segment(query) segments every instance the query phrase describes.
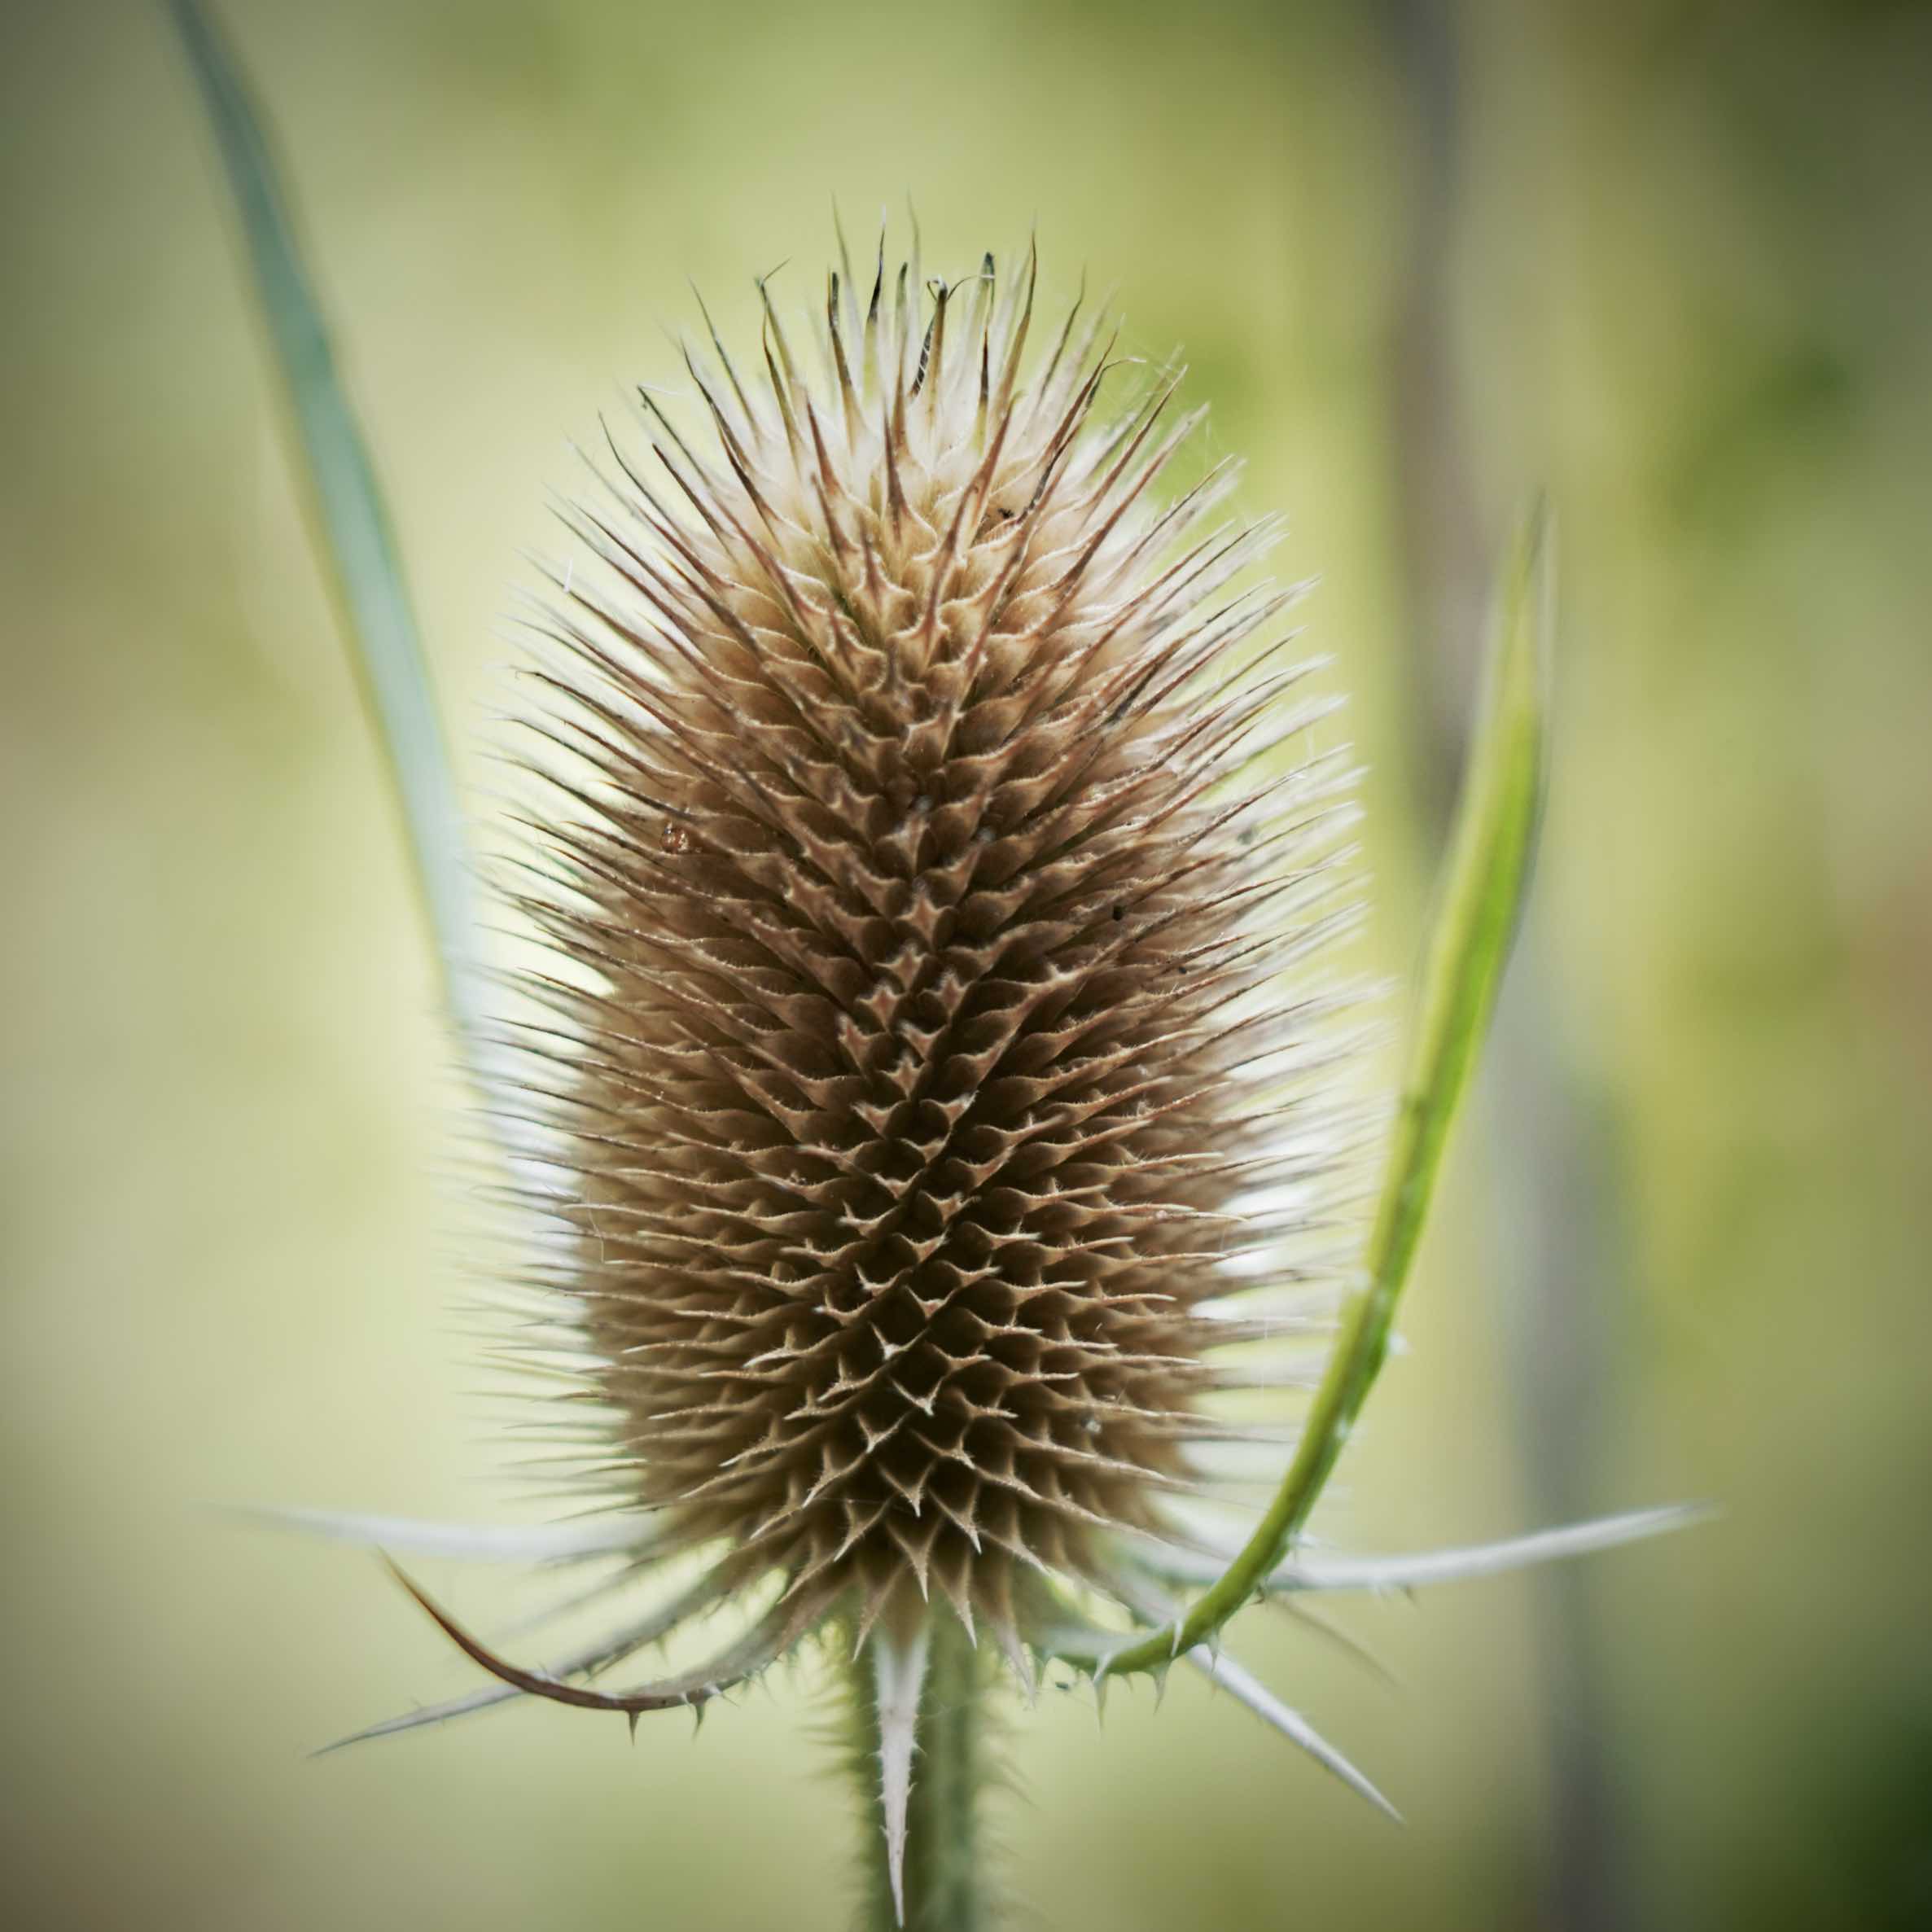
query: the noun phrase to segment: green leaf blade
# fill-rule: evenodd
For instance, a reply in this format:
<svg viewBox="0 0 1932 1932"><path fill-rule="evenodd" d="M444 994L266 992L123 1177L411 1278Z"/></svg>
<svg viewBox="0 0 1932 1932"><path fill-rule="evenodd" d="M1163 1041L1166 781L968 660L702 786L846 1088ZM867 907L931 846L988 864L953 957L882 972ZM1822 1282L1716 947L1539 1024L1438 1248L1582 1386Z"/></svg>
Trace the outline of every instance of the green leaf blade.
<svg viewBox="0 0 1932 1932"><path fill-rule="evenodd" d="M1343 1313L1339 1335L1289 1469L1256 1530L1231 1563L1181 1618L1139 1643L1102 1657L1060 1651L1065 1660L1107 1676L1164 1671L1177 1655L1210 1644L1235 1612L1263 1588L1305 1525L1327 1483L1387 1355L1395 1313L1420 1242L1451 1127L1489 1023L1529 882L1545 778L1547 723L1546 663L1553 613L1553 573L1549 515L1540 502L1526 518L1502 579L1490 633L1484 689L1424 965L1417 1023L1385 1179L1364 1259L1363 1284Z"/></svg>

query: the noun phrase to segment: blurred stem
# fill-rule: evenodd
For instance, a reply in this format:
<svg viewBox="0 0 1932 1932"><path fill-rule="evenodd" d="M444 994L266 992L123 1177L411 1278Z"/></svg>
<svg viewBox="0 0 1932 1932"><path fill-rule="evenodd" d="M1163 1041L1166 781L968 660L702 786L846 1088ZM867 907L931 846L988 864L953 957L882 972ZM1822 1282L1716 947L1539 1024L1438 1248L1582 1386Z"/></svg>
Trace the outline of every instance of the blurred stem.
<svg viewBox="0 0 1932 1932"><path fill-rule="evenodd" d="M992 1774L984 1706L988 1678L980 1657L955 1617L942 1613L933 1617L929 1663L919 1698L916 1754L909 1804L905 1868L905 1932L984 1932L992 1918L985 1894L979 1829L984 1798ZM890 1877L879 1772L880 1732L870 1658L861 1657L850 1667L861 1748L854 1760L865 1799L865 1932L898 1932Z"/></svg>
<svg viewBox="0 0 1932 1932"><path fill-rule="evenodd" d="M370 452L339 374L322 302L300 248L297 219L243 74L224 37L198 0L167 0L219 151L253 282L290 410L295 466L361 688L403 818L409 856L440 967L443 996L473 1073L483 1013L473 898L462 819L397 545Z"/></svg>
<svg viewBox="0 0 1932 1932"><path fill-rule="evenodd" d="M1536 921L1531 920L1520 948L1513 999L1497 1016L1492 1131L1494 1243L1500 1251L1506 1363L1521 1464L1536 1518L1565 1521L1586 1514L1597 1500L1596 1426L1610 1396L1610 1319L1619 1284L1610 1239L1620 1214L1612 1112ZM1415 142L1404 274L1398 295L1391 380L1395 404L1396 502L1411 620L1412 766L1424 832L1438 833L1447 817L1474 659L1480 580L1487 550L1472 430L1454 340L1460 256L1465 240L1466 64L1472 20L1448 0L1392 0L1388 17ZM1630 1876L1636 1864L1614 1758L1588 1574L1550 1574L1539 1585L1553 1815L1541 1871L1543 1922L1568 1932L1608 1932L1636 1921Z"/></svg>

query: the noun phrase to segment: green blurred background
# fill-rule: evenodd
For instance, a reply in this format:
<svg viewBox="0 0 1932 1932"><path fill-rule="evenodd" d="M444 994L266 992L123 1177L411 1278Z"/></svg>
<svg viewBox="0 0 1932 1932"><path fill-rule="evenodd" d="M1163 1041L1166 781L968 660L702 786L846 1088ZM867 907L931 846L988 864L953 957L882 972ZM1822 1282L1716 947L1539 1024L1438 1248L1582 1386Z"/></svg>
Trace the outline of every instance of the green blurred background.
<svg viewBox="0 0 1932 1932"><path fill-rule="evenodd" d="M1722 1520L1665 1544L1346 1614L1400 1689L1261 1612L1242 1649L1395 1796L1397 1833L1224 1700L1048 1698L1014 1722L1001 1833L1020 1924L1086 1930L1339 1927L1904 1927L1932 1925L1932 16L1921 6L228 3L304 204L467 769L519 546L550 543L545 488L633 379L671 380L686 276L747 316L749 275L788 256L802 300L830 244L830 204L919 205L930 261L967 268L1037 223L1049 283L1117 281L1129 347L1185 346L1216 445L1251 457L1250 507L1286 509L1286 574L1321 573L1311 642L1334 652L1372 772L1377 963L1404 970L1421 928L1489 558L1528 486L1562 511L1565 572L1557 763L1539 895L1397 1364L1321 1527L1357 1547L1503 1534L1561 1514L1687 1496L1721 1500ZM529 1507L470 1393L452 1097L432 982L377 763L279 441L276 399L197 107L158 7L11 0L0 25L0 1600L7 1658L0 1900L27 1927L834 1928L845 1922L852 1812L804 1683L719 1713L699 1740L520 1708L311 1763L306 1750L356 1724L468 1686L443 1643L363 1557L235 1526L210 1506L280 1500L506 1518ZM459 1606L493 1611L488 1579L429 1566Z"/></svg>

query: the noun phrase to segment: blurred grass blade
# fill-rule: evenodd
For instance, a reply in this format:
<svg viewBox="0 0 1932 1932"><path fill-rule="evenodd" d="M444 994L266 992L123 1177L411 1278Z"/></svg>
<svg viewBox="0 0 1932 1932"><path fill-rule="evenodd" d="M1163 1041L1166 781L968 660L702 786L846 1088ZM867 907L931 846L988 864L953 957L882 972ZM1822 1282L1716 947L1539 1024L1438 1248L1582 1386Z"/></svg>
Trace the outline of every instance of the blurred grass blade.
<svg viewBox="0 0 1932 1932"><path fill-rule="evenodd" d="M445 1004L471 1053L480 1017L471 883L449 757L388 515L364 439L339 376L321 304L302 257L293 219L260 121L229 47L198 0L168 0L220 151L258 296L291 405L299 463L320 545L337 596L365 696L376 725L405 820L412 865L436 948Z"/></svg>
<svg viewBox="0 0 1932 1932"><path fill-rule="evenodd" d="M1540 502L1525 519L1499 588L1487 654L1485 690L1467 765L1422 976L1415 1034L1382 1194L1365 1257L1363 1284L1351 1303L1291 1465L1262 1521L1233 1562L1184 1617L1143 1642L1103 1658L1062 1654L1104 1674L1158 1670L1214 1637L1235 1611L1266 1584L1312 1513L1387 1356L1394 1313L1422 1233L1451 1124L1487 1025L1527 888L1543 794L1545 750L1544 665L1553 607L1549 516Z"/></svg>

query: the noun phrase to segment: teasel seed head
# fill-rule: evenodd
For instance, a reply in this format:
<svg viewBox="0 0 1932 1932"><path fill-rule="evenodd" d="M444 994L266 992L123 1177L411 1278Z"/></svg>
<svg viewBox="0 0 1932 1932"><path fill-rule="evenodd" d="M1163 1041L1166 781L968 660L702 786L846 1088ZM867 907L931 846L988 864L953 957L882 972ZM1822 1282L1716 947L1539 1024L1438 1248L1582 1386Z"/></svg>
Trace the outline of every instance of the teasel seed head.
<svg viewBox="0 0 1932 1932"><path fill-rule="evenodd" d="M527 688L545 799L516 896L550 956L524 979L522 1113L545 1151L532 1202L555 1232L533 1281L567 1312L574 1394L598 1416L594 1483L617 1514L627 1581L663 1563L688 1580L606 1645L550 1674L519 1671L442 1619L510 1687L627 1712L702 1701L826 1628L880 1651L881 1712L912 1710L930 1618L990 1635L1025 1680L1067 1595L1145 1609L1148 1549L1194 1547L1227 1443L1281 1438L1238 1413L1242 1391L1296 1382L1307 1365L1255 1358L1255 1343L1321 1325L1281 1315L1283 1295L1308 1291L1361 1131L1342 1088L1356 1043L1321 953L1347 922L1348 773L1339 753L1305 753L1323 711L1276 628L1294 593L1249 582L1273 527L1223 519L1233 465L1172 483L1200 415L1173 416L1179 375L1121 359L1100 319L1036 318L1036 263L922 287L916 264L887 272L883 247L868 289L835 272L807 343L767 300L755 366L686 349L707 434L689 434L646 392L640 448L610 437L596 497L565 512L584 554L556 570ZM620 1695L573 1681L729 1601L745 1630L694 1671Z"/></svg>

